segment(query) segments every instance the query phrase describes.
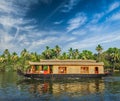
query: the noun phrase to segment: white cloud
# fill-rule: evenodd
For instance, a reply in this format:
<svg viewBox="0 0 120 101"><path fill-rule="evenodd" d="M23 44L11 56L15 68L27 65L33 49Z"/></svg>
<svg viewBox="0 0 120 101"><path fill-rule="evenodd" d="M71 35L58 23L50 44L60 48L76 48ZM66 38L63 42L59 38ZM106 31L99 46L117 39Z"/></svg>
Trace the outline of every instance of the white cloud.
<svg viewBox="0 0 120 101"><path fill-rule="evenodd" d="M70 20L69 20L68 24L69 24L67 28L68 32L69 32L70 30L73 35L81 36L79 37L75 40L72 40L74 41L68 43L65 48L67 49L71 47L80 49L84 49L94 47L98 45L99 43L102 44L107 44L109 47L112 46L113 41L114 43L117 42L117 44L120 40L120 32L119 28L120 22L119 24L120 16L120 12L115 11L117 12L114 13L113 11L119 7L120 7L120 3L118 2L116 2L109 6L106 10L101 12L94 15L93 16L92 20L89 21L85 26L81 27L80 28L81 24L79 25L80 18L78 16L78 18L76 17ZM109 15L110 22L109 22L105 21L102 23L97 22L101 20L103 20L108 17ZM82 25L87 21L87 17L85 15L85 13L82 19L86 18L85 19L85 20ZM115 22L113 27L113 22L112 24L111 21L113 21L114 20L119 22L116 23ZM117 27L114 27L115 25ZM82 39L81 37L82 34Z"/></svg>
<svg viewBox="0 0 120 101"><path fill-rule="evenodd" d="M46 31L41 31L33 24L36 23L34 19L23 19L23 18L28 10L30 5L33 3L37 3L38 0L29 0L31 2L28 2L28 0L18 0L19 1L13 0L1 0L0 7L0 51L2 51L7 48L8 50L19 52L24 48L28 49L30 51L36 51L36 49L39 53L41 49L42 48L48 45L49 47L53 46L57 44L63 47L63 50L67 49L66 50L70 47L81 49L95 46L99 43L106 44L110 44L113 42L119 41L120 39L120 30L119 32L116 26L117 33L116 31L115 33L112 27L114 27L107 22L103 24L96 23L101 19L101 18L105 16L110 12L119 7L117 3L112 6L108 7L110 8L104 12L94 15L92 20L89 22L83 27L81 26L85 24L88 19L84 13L82 13L76 14L76 16L68 21L67 32L60 32L52 30ZM74 0L70 0L69 4L65 6L64 12L68 12L73 9L73 7L80 1ZM112 20L119 20L120 16L119 12L115 14L114 14L109 18ZM45 20L47 20L52 16L60 9L62 5L60 5L57 9L52 12ZM54 24L60 24L64 21L60 21L58 22L54 22ZM11 35L10 31L13 27L15 30ZM21 7L17 4L24 5ZM45 3L49 2L46 0ZM70 33L72 34L67 34ZM105 34L108 33L110 34Z"/></svg>
<svg viewBox="0 0 120 101"><path fill-rule="evenodd" d="M46 37L48 38L37 40L38 41L33 41L28 49L30 50L34 50L34 48L38 48L38 50L40 46L45 46L49 44L52 44L53 42L54 41L58 38L55 37Z"/></svg>
<svg viewBox="0 0 120 101"><path fill-rule="evenodd" d="M68 21L68 25L67 30L69 32L80 27L86 22L87 18L85 15L86 14L80 13L76 15L75 18L73 18Z"/></svg>
<svg viewBox="0 0 120 101"><path fill-rule="evenodd" d="M116 2L112 4L111 4L108 9L105 13L104 15L106 15L110 13L112 13L106 17L106 21L108 22L109 20L109 22L113 21L120 20L120 11L116 11L113 13L114 10L120 7L120 2Z"/></svg>
<svg viewBox="0 0 120 101"><path fill-rule="evenodd" d="M53 23L57 25L58 25L62 23L64 21L62 20L61 21L57 21Z"/></svg>
<svg viewBox="0 0 120 101"><path fill-rule="evenodd" d="M120 20L120 12L116 13L111 16L106 20L108 21L115 21Z"/></svg>
<svg viewBox="0 0 120 101"><path fill-rule="evenodd" d="M112 43L118 41L120 41L120 37L119 33L115 33L117 34L107 35L100 35L100 34L97 36L90 36L82 40L76 41L69 43L66 47L67 49L71 47L72 46L74 48L80 49L84 49L97 46L99 44L106 44L110 45Z"/></svg>
<svg viewBox="0 0 120 101"><path fill-rule="evenodd" d="M77 35L81 36L87 34L87 30L83 29L79 29L81 30L76 30L72 32L73 35Z"/></svg>
<svg viewBox="0 0 120 101"><path fill-rule="evenodd" d="M2 51L6 49L13 49L11 48L15 49L15 48L13 43L11 43L14 37L10 35L6 32L2 30L0 30L0 51Z"/></svg>
<svg viewBox="0 0 120 101"><path fill-rule="evenodd" d="M32 23L32 24L36 21L33 19L30 20L24 19L23 18L28 10L30 5L34 4L32 3L37 3L38 0L29 0L29 3L28 0L1 0L0 3L0 26L1 24L0 29L0 51L2 51L7 48L8 49L11 51L15 51L16 49L16 52L24 48L25 47L24 44L26 44L26 47L28 43L26 42L29 42L26 35L24 34L28 34L31 30L31 33L35 31L35 26L30 24ZM14 30L17 30L11 32L11 31L14 27ZM23 26L24 24L24 28ZM20 34L22 35L19 35Z"/></svg>
<svg viewBox="0 0 120 101"><path fill-rule="evenodd" d="M26 13L26 11L28 9L28 6L27 5L30 4L30 2L27 3L22 2L22 1L26 1L26 0L21 0L21 5L25 5L22 7L19 5L20 4L20 0L18 0L16 1L16 0L2 0L0 1L0 13L4 14L8 16L8 15L15 15L17 17L17 16L24 16L25 13ZM35 0L36 2L37 0ZM18 3L19 3L19 4Z"/></svg>
<svg viewBox="0 0 120 101"><path fill-rule="evenodd" d="M113 11L119 7L120 7L120 2L115 2L113 3L109 6L108 7L108 8L99 13L94 14L94 15L90 23L92 24L96 24L100 19L106 17L106 21L115 20L119 19L119 14L118 13L120 13L119 11L117 14L115 13L114 15L113 12ZM110 12L111 14L113 15L109 15ZM112 13L111 13L111 12L112 12Z"/></svg>
<svg viewBox="0 0 120 101"><path fill-rule="evenodd" d="M20 5L20 7L24 7L24 10L26 7L26 10L29 9L30 6L34 4L36 4L40 1L38 0L28 0L30 1L26 0L7 0L10 1L14 4L16 5ZM12 6L13 6L13 5L12 4Z"/></svg>
<svg viewBox="0 0 120 101"><path fill-rule="evenodd" d="M69 0L68 4L66 4L62 7L64 7L62 10L62 12L66 12L64 13L68 12L73 9L73 7L77 5L80 1L81 0Z"/></svg>
<svg viewBox="0 0 120 101"><path fill-rule="evenodd" d="M91 33L93 34L94 32L94 34L97 33L95 34L100 33L102 34L102 33L107 31L108 30L110 26L106 26L106 24L102 23L104 24L93 24L89 23L91 24L86 25L86 30Z"/></svg>
<svg viewBox="0 0 120 101"><path fill-rule="evenodd" d="M105 14L106 13L101 12L103 13L99 13L95 14L94 15L90 23L93 24L98 22Z"/></svg>
<svg viewBox="0 0 120 101"><path fill-rule="evenodd" d="M5 28L7 26L12 27L23 23L22 19L18 18L19 19L16 19L10 16L4 16L6 15L0 17L0 24L2 24Z"/></svg>
<svg viewBox="0 0 120 101"><path fill-rule="evenodd" d="M51 47L52 46L59 45L63 46L62 45L64 46L67 42L68 43L72 41L75 41L76 39L76 37L71 36L73 37L65 35L65 33L52 31L48 32L46 31L42 32L44 31L39 31L39 34L36 35L38 36L34 35L36 36L32 36L32 39L34 40L30 41L29 40L30 46L28 49L31 50L38 49L39 51L40 47L50 46ZM40 38L36 39L36 37L38 37ZM57 33L57 37L56 35ZM29 38L29 35L28 36Z"/></svg>
<svg viewBox="0 0 120 101"><path fill-rule="evenodd" d="M114 10L119 7L120 7L120 2L116 2L112 4L111 4L108 10L108 12L110 12Z"/></svg>
<svg viewBox="0 0 120 101"><path fill-rule="evenodd" d="M10 13L14 11L13 7L12 9L11 7L11 3L7 3L6 0L1 0L0 3L0 12L6 13ZM8 10L8 8L9 8L9 9Z"/></svg>

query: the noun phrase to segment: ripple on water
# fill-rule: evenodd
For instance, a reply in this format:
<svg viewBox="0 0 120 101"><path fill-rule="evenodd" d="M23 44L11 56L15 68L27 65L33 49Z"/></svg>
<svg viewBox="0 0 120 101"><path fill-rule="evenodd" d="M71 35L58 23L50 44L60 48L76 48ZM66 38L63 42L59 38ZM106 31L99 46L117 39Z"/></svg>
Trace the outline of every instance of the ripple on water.
<svg viewBox="0 0 120 101"><path fill-rule="evenodd" d="M115 81L120 82L120 77L118 76L119 77L113 76L109 76L111 77L107 77L103 78L105 82L117 82Z"/></svg>
<svg viewBox="0 0 120 101"><path fill-rule="evenodd" d="M48 80L50 81L44 80L43 81L37 80L24 80L23 78L19 79L16 78L16 75L10 74L3 74L5 75L0 74L0 101L57 101L55 100L60 101L119 101L120 97L119 98L120 92L120 76L106 77L102 79L88 79L70 80L58 81L54 81ZM2 78L4 77L5 79Z"/></svg>

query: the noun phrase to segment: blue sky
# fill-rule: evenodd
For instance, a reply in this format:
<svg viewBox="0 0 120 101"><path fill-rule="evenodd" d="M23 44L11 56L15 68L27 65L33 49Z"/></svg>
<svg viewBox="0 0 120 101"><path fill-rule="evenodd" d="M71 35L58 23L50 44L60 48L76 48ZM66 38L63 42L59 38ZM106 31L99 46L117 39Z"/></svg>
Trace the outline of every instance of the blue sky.
<svg viewBox="0 0 120 101"><path fill-rule="evenodd" d="M71 47L74 49L78 49L81 51L86 49L95 52L95 47L99 44L101 44L105 50L110 47L116 47L120 48L120 1L118 0L1 0L0 3L0 53L2 53L5 49L9 49L11 52L15 51L19 53L19 52L25 48L29 51L32 52L36 52L40 53L44 50L46 46L50 46L52 48L56 45L58 45L63 49L61 50L66 51Z"/></svg>

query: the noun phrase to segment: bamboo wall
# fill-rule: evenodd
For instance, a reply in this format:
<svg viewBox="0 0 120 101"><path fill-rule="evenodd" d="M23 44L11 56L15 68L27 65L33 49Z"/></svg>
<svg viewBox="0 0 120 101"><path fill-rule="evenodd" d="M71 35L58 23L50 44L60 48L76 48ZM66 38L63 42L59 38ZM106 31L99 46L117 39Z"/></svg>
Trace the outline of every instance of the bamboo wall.
<svg viewBox="0 0 120 101"><path fill-rule="evenodd" d="M57 68L62 67L66 67L66 74L95 74L95 67L98 67L98 74L103 74L104 73L104 69L103 66L53 66L53 74L58 74L59 72L58 73L59 69ZM88 67L88 72L83 72L85 71L82 72L81 73L82 69L81 71L81 67Z"/></svg>

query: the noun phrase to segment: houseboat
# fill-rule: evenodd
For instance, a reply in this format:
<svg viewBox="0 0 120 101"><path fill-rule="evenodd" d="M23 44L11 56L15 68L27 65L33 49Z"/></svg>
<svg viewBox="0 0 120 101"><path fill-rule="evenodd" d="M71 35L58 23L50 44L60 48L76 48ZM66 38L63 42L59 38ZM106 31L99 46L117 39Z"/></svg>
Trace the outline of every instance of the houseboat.
<svg viewBox="0 0 120 101"><path fill-rule="evenodd" d="M57 78L55 79L71 78L86 78L84 77L91 78L98 78L108 75L108 73L105 73L104 70L104 63L102 62L97 62L94 60L40 60L40 62L29 62L30 68L24 73L23 73L19 71L17 72L20 74L26 77L31 78L36 78L43 79L47 78L48 79L52 79Z"/></svg>

